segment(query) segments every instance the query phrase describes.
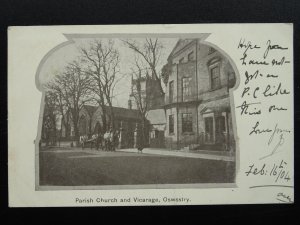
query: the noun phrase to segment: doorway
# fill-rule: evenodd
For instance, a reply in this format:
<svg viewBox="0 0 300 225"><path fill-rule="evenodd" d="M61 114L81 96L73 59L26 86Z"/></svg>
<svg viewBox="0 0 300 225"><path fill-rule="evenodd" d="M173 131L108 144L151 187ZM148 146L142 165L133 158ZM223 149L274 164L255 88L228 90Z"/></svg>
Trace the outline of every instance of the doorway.
<svg viewBox="0 0 300 225"><path fill-rule="evenodd" d="M212 144L214 142L213 129L213 117L206 117L205 120L205 143Z"/></svg>
<svg viewBox="0 0 300 225"><path fill-rule="evenodd" d="M226 129L225 118L224 116L218 116L220 117L216 117L216 143L219 144L225 144L226 139L225 136Z"/></svg>

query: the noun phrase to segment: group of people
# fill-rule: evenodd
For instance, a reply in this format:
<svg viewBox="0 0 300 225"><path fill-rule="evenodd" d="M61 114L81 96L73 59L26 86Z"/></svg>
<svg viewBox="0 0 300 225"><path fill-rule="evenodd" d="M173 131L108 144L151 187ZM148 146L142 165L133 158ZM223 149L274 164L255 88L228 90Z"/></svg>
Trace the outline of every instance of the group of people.
<svg viewBox="0 0 300 225"><path fill-rule="evenodd" d="M88 135L86 135L80 136L80 139L79 139L82 149L83 149L88 145L90 145L90 148L93 149L94 147L98 150L101 149L105 151L115 151L119 143L120 134L119 131L113 131L113 129L109 129L111 130L107 130L104 134L101 133L97 134L93 134L89 139Z"/></svg>

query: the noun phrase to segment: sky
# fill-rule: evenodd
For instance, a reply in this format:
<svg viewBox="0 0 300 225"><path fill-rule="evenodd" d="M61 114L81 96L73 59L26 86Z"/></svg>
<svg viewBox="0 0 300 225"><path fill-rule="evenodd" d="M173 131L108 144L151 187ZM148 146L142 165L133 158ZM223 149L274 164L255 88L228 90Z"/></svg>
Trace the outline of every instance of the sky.
<svg viewBox="0 0 300 225"><path fill-rule="evenodd" d="M87 45L91 41L92 41L96 38L84 38L80 39L74 39L75 43L65 46L56 51L47 59L42 68L39 79L40 83L44 84L50 81L57 74L62 71L66 64L71 61L76 59L79 55L78 47ZM133 67L134 59L134 54L133 50L129 49L121 40L116 38L112 38L113 42L114 40L115 48L119 51L120 57L120 76L123 76L122 80L116 85L114 94L113 105L115 106L128 108L127 107L130 91L131 83L131 68ZM176 44L179 38L159 38L159 40L163 46L162 54L160 58L160 63L157 67L157 70L160 72L163 65L167 64L167 58ZM135 38L134 40L140 43L145 40L142 38ZM107 41L108 40L103 38L99 40Z"/></svg>

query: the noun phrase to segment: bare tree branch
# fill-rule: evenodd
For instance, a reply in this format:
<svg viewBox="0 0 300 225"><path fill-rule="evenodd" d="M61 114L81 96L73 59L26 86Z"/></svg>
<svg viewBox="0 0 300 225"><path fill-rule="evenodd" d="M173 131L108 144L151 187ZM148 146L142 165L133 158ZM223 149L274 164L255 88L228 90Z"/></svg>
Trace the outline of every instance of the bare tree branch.
<svg viewBox="0 0 300 225"><path fill-rule="evenodd" d="M85 68L85 73L93 80L94 84L89 89L98 97L97 101L101 107L104 115L102 118L103 126L107 127L106 117L109 117L112 122L111 126L114 126L114 114L112 104L113 96L113 92L116 85L122 78L116 78L119 73L119 65L120 61L119 56L119 52L115 49L113 40L109 40L107 43L101 40L95 40L89 43L88 47L80 49L82 58L86 63ZM106 108L107 104L110 109L110 114L106 114Z"/></svg>
<svg viewBox="0 0 300 225"><path fill-rule="evenodd" d="M163 87L162 89L160 77L156 67L159 64L159 60L163 47L161 43L160 44L157 38L156 39L146 38L143 46L140 46L136 41L132 40L123 40L124 43L137 54L141 56L151 69L152 75L156 81L160 91L162 95L164 94Z"/></svg>
<svg viewBox="0 0 300 225"><path fill-rule="evenodd" d="M56 101L57 101L60 106L61 112L63 118L67 118L67 113L71 112L71 117L73 124L76 139L78 140L79 136L78 124L79 120L79 112L81 108L86 102L91 101L90 94L90 90L89 88L91 84L91 80L82 70L80 63L77 61L73 61L68 63L61 74L56 75L54 79L45 86L50 93L54 93L58 97ZM68 119L64 123L66 129L68 126Z"/></svg>

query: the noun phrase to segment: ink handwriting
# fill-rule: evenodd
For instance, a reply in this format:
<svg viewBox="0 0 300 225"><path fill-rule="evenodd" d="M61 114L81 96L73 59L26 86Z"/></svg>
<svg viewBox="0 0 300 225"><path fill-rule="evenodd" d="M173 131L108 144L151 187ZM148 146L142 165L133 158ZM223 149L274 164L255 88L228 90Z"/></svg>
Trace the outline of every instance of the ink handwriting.
<svg viewBox="0 0 300 225"><path fill-rule="evenodd" d="M277 200L282 201L280 202L291 203L293 202L290 196L286 194L282 193L284 192L279 192L277 195Z"/></svg>
<svg viewBox="0 0 300 225"><path fill-rule="evenodd" d="M271 44L271 40L268 40L266 44L267 44L267 47L265 51L263 56L264 58L265 59L266 59L270 50L285 50L289 49L285 47L281 47L280 45L273 45Z"/></svg>

